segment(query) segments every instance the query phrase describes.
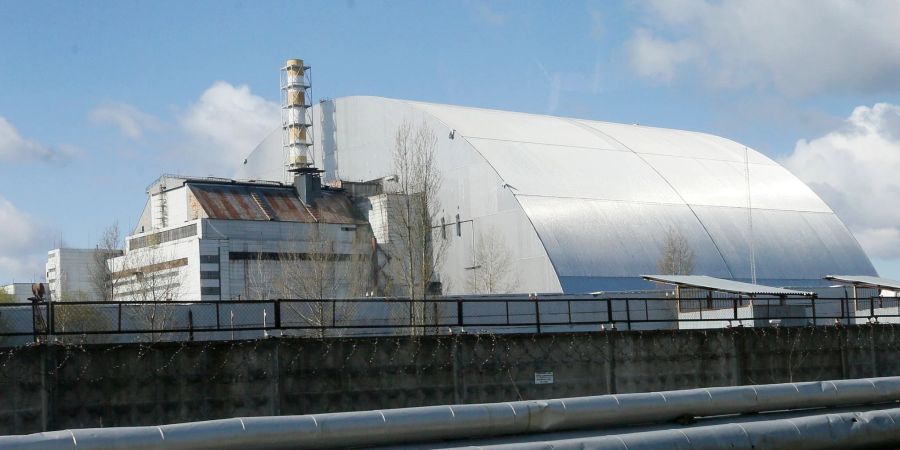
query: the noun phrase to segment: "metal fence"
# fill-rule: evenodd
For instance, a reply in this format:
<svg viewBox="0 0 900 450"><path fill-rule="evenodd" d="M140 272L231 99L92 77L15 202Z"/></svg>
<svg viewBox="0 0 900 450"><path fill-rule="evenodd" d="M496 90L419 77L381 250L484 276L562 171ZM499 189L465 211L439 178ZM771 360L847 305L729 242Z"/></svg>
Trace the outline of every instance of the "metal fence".
<svg viewBox="0 0 900 450"><path fill-rule="evenodd" d="M717 298L713 300L662 298L644 295L631 298L602 297L589 295L550 295L546 296L510 296L416 300L379 298L314 300L297 299L187 302L60 302L0 305L0 346L20 345L41 340L70 340L77 336L84 342L127 342L137 340L206 340L239 339L284 335L328 337L374 335L480 333L529 333L696 328L715 328L733 326L767 326L848 325L871 322L900 322L900 302L895 298L810 298L786 300L774 298Z"/></svg>

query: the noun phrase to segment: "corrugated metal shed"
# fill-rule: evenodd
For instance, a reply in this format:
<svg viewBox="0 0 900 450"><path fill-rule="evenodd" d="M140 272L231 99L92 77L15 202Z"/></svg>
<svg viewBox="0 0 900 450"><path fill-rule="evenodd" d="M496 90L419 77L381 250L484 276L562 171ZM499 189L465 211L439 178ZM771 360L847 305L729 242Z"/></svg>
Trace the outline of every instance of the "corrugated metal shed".
<svg viewBox="0 0 900 450"><path fill-rule="evenodd" d="M774 287L756 284L746 283L730 280L698 275L642 275L643 278L649 281L675 285L686 288L695 288L720 292L743 295L786 296L804 296L809 297L815 295L813 292L805 292Z"/></svg>
<svg viewBox="0 0 900 450"><path fill-rule="evenodd" d="M853 285L866 288L874 288L898 292L900 292L900 281L893 280L874 276L834 275L826 275L824 279L838 282L844 284Z"/></svg>
<svg viewBox="0 0 900 450"><path fill-rule="evenodd" d="M304 204L298 197L291 186L276 186L265 184L240 183L226 184L198 182L189 180L185 183L203 211L205 216L212 219L278 221L313 223L319 221L326 223L353 224L366 223L356 211L346 194L336 191L322 190L322 196L309 206Z"/></svg>

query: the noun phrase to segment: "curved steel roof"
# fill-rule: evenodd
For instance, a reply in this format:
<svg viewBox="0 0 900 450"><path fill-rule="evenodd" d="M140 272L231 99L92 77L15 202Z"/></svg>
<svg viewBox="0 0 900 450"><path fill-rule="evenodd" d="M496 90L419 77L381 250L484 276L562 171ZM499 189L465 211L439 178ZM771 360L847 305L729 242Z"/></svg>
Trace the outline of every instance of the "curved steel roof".
<svg viewBox="0 0 900 450"><path fill-rule="evenodd" d="M575 277L574 284L586 277L633 277L640 273L655 271L666 229L680 230L696 253L695 273L727 278L750 279L750 240L753 244L758 280L813 280L828 272L830 267L843 267L845 273L875 274L874 268L850 232L831 210L809 187L768 157L726 138L694 132L443 105L413 103L463 135L507 183L515 187L514 194L533 222L566 289L564 277Z"/></svg>
<svg viewBox="0 0 900 450"><path fill-rule="evenodd" d="M716 136L696 132L371 97L350 97L335 100L337 114L353 114L351 133L389 136L369 139L372 152L388 145L387 152L358 170L357 179L371 179L390 157L391 130L386 130L390 115L403 116L404 120L421 116L455 131L455 139L464 139L479 156L485 159L512 192L537 233L566 292L645 286L638 274L655 272L667 230L675 229L685 237L695 254L695 273L723 278L750 280L752 243L758 282L782 285L816 284L827 273L875 274L874 268L848 229L812 190L775 161L736 142ZM354 178L342 161L340 175Z"/></svg>

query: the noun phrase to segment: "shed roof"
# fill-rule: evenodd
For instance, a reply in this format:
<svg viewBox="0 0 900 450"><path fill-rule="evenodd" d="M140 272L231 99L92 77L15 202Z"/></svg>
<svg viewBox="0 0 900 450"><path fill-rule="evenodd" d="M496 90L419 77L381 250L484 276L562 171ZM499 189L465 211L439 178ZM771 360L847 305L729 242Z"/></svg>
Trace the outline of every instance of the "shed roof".
<svg viewBox="0 0 900 450"><path fill-rule="evenodd" d="M813 296L814 293L786 289L756 284L747 283L731 280L698 275L642 275L643 278L649 281L665 283L683 287L704 289L714 291L745 295L764 295L787 296Z"/></svg>
<svg viewBox="0 0 900 450"><path fill-rule="evenodd" d="M824 279L838 282L843 284L854 285L860 287L876 288L893 291L900 291L900 281L893 280L874 276L854 275L826 275Z"/></svg>

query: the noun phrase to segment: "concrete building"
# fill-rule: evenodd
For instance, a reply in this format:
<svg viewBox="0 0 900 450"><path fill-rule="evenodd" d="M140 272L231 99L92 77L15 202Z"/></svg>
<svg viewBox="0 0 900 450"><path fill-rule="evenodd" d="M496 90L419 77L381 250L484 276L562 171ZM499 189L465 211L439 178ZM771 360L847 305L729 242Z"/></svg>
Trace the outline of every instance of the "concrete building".
<svg viewBox="0 0 900 450"><path fill-rule="evenodd" d="M692 273L777 286L821 286L827 273L874 275L876 270L845 225L810 188L773 160L734 141L704 133L371 97L350 97L320 102L311 109L314 165L324 170L325 182L378 180L396 176L391 164L396 131L402 124L425 125L437 138L436 159L444 180L439 193L440 219L433 224L450 244L439 275L447 293L467 293L470 278L481 268L476 256L491 235L508 251L516 291L570 293L655 288L639 275L656 273L668 232L682 235L695 255ZM268 137L243 161L236 161L239 178L289 181L281 128Z"/></svg>
<svg viewBox="0 0 900 450"><path fill-rule="evenodd" d="M126 238L124 254L109 261L116 300L211 300L336 297L364 294L369 288L371 236L366 220L355 208L346 191L319 186L317 174L311 191L299 193L295 184L257 181L247 182L214 178L196 178L166 175L155 181L148 189L148 200L134 232Z"/></svg>
<svg viewBox="0 0 900 450"><path fill-rule="evenodd" d="M46 277L51 297L57 301L96 301L102 298L102 293L98 291L97 284L93 281L100 270L98 266L98 253L103 250L91 249L58 248L48 252L48 260L46 264ZM122 252L113 252L114 255ZM30 296L30 286L28 290Z"/></svg>

